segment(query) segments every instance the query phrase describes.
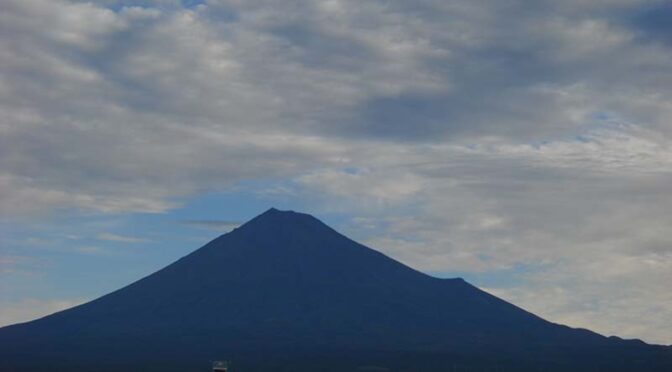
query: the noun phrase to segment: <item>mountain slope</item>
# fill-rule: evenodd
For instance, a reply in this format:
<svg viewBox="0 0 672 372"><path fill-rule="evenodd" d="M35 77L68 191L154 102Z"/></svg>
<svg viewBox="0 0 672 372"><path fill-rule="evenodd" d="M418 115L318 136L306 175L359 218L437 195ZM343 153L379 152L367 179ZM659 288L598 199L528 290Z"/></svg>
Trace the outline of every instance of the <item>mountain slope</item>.
<svg viewBox="0 0 672 372"><path fill-rule="evenodd" d="M206 370L209 359L231 358L241 371L268 370L355 370L358 366L371 365L431 371L465 367L507 370L603 370L671 371L672 353L669 348L605 337L591 332L553 324L482 291L460 279L439 279L425 275L343 236L310 215L271 209L230 233L216 239L196 251L148 277L92 302L31 322L0 329L0 370L38 370L48 364L51 370Z"/></svg>

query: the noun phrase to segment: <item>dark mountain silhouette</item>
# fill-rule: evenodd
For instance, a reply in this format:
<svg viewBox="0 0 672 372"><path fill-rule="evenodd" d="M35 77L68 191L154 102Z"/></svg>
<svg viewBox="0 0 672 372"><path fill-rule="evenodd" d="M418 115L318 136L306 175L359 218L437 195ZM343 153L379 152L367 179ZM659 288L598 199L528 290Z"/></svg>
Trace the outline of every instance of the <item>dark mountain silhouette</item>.
<svg viewBox="0 0 672 372"><path fill-rule="evenodd" d="M344 237L310 215L272 209L165 268L126 287L88 303L33 321L0 329L0 371L61 371L207 371L211 360L228 359L238 371L538 371L672 371L672 349L603 336L589 331L553 324L474 287L461 279L440 279L428 276Z"/></svg>

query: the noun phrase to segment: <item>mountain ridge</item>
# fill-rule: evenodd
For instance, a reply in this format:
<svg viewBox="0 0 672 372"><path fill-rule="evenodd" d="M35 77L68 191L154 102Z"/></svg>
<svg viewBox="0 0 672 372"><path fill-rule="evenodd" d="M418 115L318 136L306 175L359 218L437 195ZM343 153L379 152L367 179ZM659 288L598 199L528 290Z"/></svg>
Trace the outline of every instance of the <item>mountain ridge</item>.
<svg viewBox="0 0 672 372"><path fill-rule="evenodd" d="M0 366L1 370L39 370L35 360L58 360L69 370L92 370L92 365L101 370L112 370L120 364L127 370L181 370L200 365L204 361L224 357L242 361L245 370L282 369L286 361L295 370L311 370L317 362L321 371L344 364L346 371L370 360L383 365L399 365L398 355L408 355L414 366L427 362L426 371L444 370L451 363L485 367L509 365L511 371L581 369L579 362L592 367L584 370L589 372L606 365L617 371L624 366L642 371L663 371L672 365L672 352L668 349L634 341L605 337L588 330L572 328L552 323L481 290L460 278L441 279L420 272L344 236L311 215L272 208L160 270L129 285L85 304L33 321L0 329ZM627 364L621 359L629 354L634 360ZM36 359L26 361L25 354L31 354ZM338 355L345 361L331 360Z"/></svg>

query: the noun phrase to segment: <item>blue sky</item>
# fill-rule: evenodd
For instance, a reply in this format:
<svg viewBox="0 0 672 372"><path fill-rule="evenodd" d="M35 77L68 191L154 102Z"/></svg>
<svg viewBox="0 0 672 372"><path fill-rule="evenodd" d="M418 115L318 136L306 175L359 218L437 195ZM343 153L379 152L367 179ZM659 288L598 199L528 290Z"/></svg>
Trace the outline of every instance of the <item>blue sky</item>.
<svg viewBox="0 0 672 372"><path fill-rule="evenodd" d="M96 2L57 0L11 0L0 3L0 309L0 325L32 319L94 298L147 275L271 207L309 212L347 235L420 270L442 277L460 276L501 297L553 321L652 342L672 344L672 298L667 283L672 282L671 184L672 178L672 37L664 16L670 13L669 3L653 0L585 1L420 1L336 0L287 2L281 7L266 1L109 0Z"/></svg>

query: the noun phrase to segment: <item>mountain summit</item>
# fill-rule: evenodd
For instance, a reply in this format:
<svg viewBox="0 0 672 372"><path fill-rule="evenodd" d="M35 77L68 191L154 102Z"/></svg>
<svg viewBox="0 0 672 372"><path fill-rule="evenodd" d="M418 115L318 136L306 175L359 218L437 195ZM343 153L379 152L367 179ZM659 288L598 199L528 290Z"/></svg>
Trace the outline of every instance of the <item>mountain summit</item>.
<svg viewBox="0 0 672 372"><path fill-rule="evenodd" d="M427 371L672 371L672 349L602 336L592 332L551 323L487 293L460 279L438 279L417 271L345 237L308 214L270 209L229 233L219 237L163 269L117 291L90 302L40 319L0 329L0 371L62 370L101 371L206 371L211 360L230 359L237 371L351 371L362 370Z"/></svg>

